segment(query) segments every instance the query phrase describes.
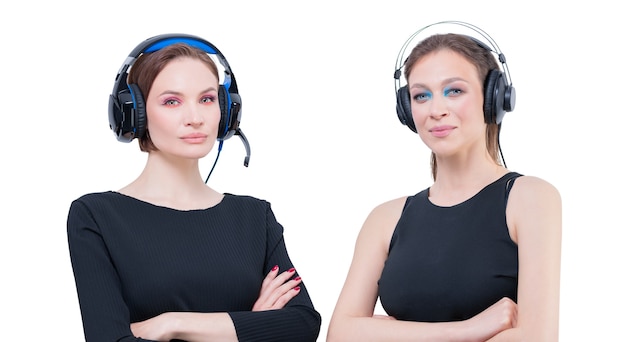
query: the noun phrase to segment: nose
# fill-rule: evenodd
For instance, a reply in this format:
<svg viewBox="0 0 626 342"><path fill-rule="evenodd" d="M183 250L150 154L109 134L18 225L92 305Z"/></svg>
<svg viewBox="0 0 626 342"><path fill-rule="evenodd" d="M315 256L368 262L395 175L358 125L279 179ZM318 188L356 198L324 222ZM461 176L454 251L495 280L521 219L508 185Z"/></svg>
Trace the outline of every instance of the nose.
<svg viewBox="0 0 626 342"><path fill-rule="evenodd" d="M190 104L185 110L184 121L185 119L185 125L190 126L196 127L200 126L204 123L204 119L201 113L199 106L192 104Z"/></svg>
<svg viewBox="0 0 626 342"><path fill-rule="evenodd" d="M448 109L447 104L443 95L433 95L432 99L430 102L430 117L437 120L448 115Z"/></svg>

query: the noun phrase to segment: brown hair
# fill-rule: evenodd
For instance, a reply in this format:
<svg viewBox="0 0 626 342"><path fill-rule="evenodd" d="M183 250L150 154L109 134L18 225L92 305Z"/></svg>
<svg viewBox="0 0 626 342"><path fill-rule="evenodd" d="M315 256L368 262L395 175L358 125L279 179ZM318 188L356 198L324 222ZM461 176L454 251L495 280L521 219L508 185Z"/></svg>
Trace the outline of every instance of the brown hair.
<svg viewBox="0 0 626 342"><path fill-rule="evenodd" d="M442 50L447 49L459 54L477 68L479 78L485 83L489 71L500 68L492 53L467 36L458 34L436 34L425 39L414 47L406 61L404 68L404 74L407 79L410 72L415 64L423 57L431 53ZM490 156L496 163L501 164L499 152L499 145L498 136L500 128L496 123L488 123L486 129L486 147ZM437 169L436 157L434 153L431 153L431 171L433 179L436 179ZM483 99L484 97L484 87L483 89Z"/></svg>
<svg viewBox="0 0 626 342"><path fill-rule="evenodd" d="M144 54L140 55L130 69L127 80L127 84L137 84L143 96L145 102L149 95L153 83L156 78L169 62L178 58L187 57L199 60L205 64L219 80L219 73L215 63L206 52L198 48L193 47L183 43L176 43L151 53ZM158 150L150 138L149 132L146 128L145 134L139 138L139 146L141 151L148 152Z"/></svg>

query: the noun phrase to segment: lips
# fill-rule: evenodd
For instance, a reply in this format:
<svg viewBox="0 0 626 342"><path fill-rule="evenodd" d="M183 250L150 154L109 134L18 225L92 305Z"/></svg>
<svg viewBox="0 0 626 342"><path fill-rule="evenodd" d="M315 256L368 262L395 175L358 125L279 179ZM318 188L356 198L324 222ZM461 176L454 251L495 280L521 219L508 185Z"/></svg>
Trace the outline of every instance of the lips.
<svg viewBox="0 0 626 342"><path fill-rule="evenodd" d="M453 126L443 125L445 126L437 126L430 129L429 131L433 136L438 137L446 137L456 128Z"/></svg>
<svg viewBox="0 0 626 342"><path fill-rule="evenodd" d="M192 134L188 134L181 137L181 140L186 141L184 142L195 144L202 143L206 140L208 136L206 134L200 133L190 133Z"/></svg>

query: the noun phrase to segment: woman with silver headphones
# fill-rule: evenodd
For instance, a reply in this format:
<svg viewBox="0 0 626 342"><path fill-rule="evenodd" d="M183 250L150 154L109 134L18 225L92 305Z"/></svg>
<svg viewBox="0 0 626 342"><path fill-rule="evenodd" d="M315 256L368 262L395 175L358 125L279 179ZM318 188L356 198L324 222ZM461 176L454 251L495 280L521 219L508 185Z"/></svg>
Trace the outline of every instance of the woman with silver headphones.
<svg viewBox="0 0 626 342"><path fill-rule="evenodd" d="M414 47L406 60L403 55L409 41L401 50L396 67L397 113L400 121L416 133L431 151L432 185L416 194L386 201L373 209L365 221L357 239L352 262L329 325L327 341L535 341L558 341L559 315L560 259L562 220L561 198L557 189L545 180L508 170L501 153L499 136L503 115L515 107L515 94L504 56L486 33L474 26L461 22L443 22L427 26L413 35L410 40L424 29L437 24L461 25L481 34L490 44L464 34L440 33L429 36ZM378 299L386 315L374 314ZM400 86L400 76L403 72L407 85Z"/></svg>

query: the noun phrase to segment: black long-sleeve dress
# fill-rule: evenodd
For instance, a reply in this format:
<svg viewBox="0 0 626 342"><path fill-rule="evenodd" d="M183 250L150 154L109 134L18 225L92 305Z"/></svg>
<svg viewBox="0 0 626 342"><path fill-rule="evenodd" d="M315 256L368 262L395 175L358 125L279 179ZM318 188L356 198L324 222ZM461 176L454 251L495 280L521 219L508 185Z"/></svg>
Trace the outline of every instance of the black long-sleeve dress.
<svg viewBox="0 0 626 342"><path fill-rule="evenodd" d="M68 215L67 228L69 248L79 300L86 341L142 341L131 334L130 323L145 320L166 312L227 312L233 320L239 341L315 341L319 335L321 317L314 307L305 286L301 283L301 291L283 309L258 312L250 311L260 292L262 281L273 266L278 265L281 272L293 267L287 252L283 237L283 228L277 221L268 202L251 197L226 194L219 204L208 209L183 211L155 205L115 192L110 191L85 195L72 202Z"/></svg>

